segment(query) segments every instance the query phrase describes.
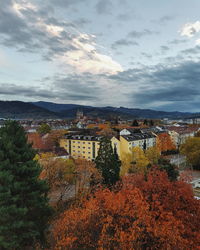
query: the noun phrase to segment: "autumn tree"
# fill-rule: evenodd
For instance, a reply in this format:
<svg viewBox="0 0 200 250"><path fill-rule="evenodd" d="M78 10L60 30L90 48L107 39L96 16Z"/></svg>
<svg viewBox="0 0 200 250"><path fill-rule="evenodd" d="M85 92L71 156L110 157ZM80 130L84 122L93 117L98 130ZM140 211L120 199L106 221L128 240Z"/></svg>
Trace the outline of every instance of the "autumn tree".
<svg viewBox="0 0 200 250"><path fill-rule="evenodd" d="M88 194L99 185L102 181L102 177L100 173L96 167L95 166L94 162L88 161L84 159L79 159L75 160L76 182L76 196L83 196L83 197Z"/></svg>
<svg viewBox="0 0 200 250"><path fill-rule="evenodd" d="M26 249L26 247L33 247L37 241L44 241L44 233L47 226L48 219L51 214L51 209L48 204L47 194L48 188L47 184L44 180L39 180L41 169L38 163L34 159L35 155L35 151L32 149L31 144L27 143L27 138L23 128L15 121L8 121L4 127L0 128L0 249Z"/></svg>
<svg viewBox="0 0 200 250"><path fill-rule="evenodd" d="M160 157L160 153L157 147L150 147L145 151L145 155L151 164L154 165L158 164L158 161Z"/></svg>
<svg viewBox="0 0 200 250"><path fill-rule="evenodd" d="M64 159L55 157L53 156L55 155L47 153L49 154L43 154L39 161L42 167L42 171L40 175L40 179L45 180L48 184L50 188L50 192L52 195L55 191L57 195L57 196L55 204L58 205L62 205L64 198L71 190L75 182L76 175L75 174L75 164L73 160L69 159Z"/></svg>
<svg viewBox="0 0 200 250"><path fill-rule="evenodd" d="M192 138L188 138L185 143L181 145L180 150L181 154L185 155L187 160L187 163L192 165L194 168L199 170L200 168L200 138L198 137L194 137Z"/></svg>
<svg viewBox="0 0 200 250"><path fill-rule="evenodd" d="M132 173L143 173L147 172L147 167L149 163L149 161L145 155L144 151L139 147L133 147L132 152L132 166L129 172Z"/></svg>
<svg viewBox="0 0 200 250"><path fill-rule="evenodd" d="M160 133L159 135L158 133L157 139L157 143L156 143L158 148L160 151L161 152L173 151L176 150L176 146L174 144L169 134L167 133Z"/></svg>
<svg viewBox="0 0 200 250"><path fill-rule="evenodd" d="M116 151L112 148L111 142L108 138L104 137L100 142L100 147L98 152L98 156L96 157L95 162L96 167L100 172L102 176L103 180L103 184L110 186L114 185L119 179L119 175L120 171L121 161L120 161Z"/></svg>
<svg viewBox="0 0 200 250"><path fill-rule="evenodd" d="M128 174L129 173L132 166L132 160L133 162L132 155L131 153L126 153L125 155L125 152L122 156L121 163L122 164L120 170L120 176L122 176L122 177Z"/></svg>
<svg viewBox="0 0 200 250"><path fill-rule="evenodd" d="M98 134L102 136L109 137L110 138L114 136L117 136L117 132L115 131L111 128L104 128L106 129L102 129Z"/></svg>
<svg viewBox="0 0 200 250"><path fill-rule="evenodd" d="M175 249L179 250L186 249L197 249L200 245L200 226L199 222L200 218L200 202L194 199L191 187L183 182L170 182L167 177L166 173L155 170L148 174L147 178L142 175L135 175L124 178L122 189L117 192L113 192L107 189L97 191L91 198L86 200L81 207L73 208L66 211L58 218L53 225L52 230L54 243L52 245L52 249L153 249Z"/></svg>
<svg viewBox="0 0 200 250"><path fill-rule="evenodd" d="M59 141L66 133L66 131L64 130L51 130L49 134L45 141L46 145L50 146L49 147L49 148L58 147L59 145Z"/></svg>

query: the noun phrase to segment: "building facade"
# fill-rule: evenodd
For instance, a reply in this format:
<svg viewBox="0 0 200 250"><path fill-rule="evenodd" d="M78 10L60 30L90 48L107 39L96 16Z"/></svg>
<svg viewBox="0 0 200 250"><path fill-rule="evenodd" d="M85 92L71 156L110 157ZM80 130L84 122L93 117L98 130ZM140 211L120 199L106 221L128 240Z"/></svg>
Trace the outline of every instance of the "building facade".
<svg viewBox="0 0 200 250"><path fill-rule="evenodd" d="M68 135L66 136L60 140L60 146L66 149L66 150L69 154L71 156L76 159L79 158L81 158L89 160L93 160L97 157L99 148L100 146L100 139L103 137L99 136L92 136L74 135Z"/></svg>

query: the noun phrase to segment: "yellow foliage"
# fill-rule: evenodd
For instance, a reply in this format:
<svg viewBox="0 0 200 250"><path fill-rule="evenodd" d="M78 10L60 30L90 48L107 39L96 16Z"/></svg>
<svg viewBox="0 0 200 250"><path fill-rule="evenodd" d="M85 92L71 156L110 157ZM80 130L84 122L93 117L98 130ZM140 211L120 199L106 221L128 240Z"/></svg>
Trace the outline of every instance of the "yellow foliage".
<svg viewBox="0 0 200 250"><path fill-rule="evenodd" d="M144 151L139 147L134 147L132 151L132 157L133 163L131 168L131 172L142 173L146 173L147 169L147 165L150 163L146 156L145 155Z"/></svg>
<svg viewBox="0 0 200 250"><path fill-rule="evenodd" d="M156 147L151 147L147 149L145 153L145 155L151 164L155 165L158 164L158 161L160 157L160 152L158 148Z"/></svg>
<svg viewBox="0 0 200 250"><path fill-rule="evenodd" d="M126 175L129 171L131 167L132 158L132 154L131 153L127 153L126 155L125 153L122 159L122 164L120 172L120 176L122 176L122 177Z"/></svg>

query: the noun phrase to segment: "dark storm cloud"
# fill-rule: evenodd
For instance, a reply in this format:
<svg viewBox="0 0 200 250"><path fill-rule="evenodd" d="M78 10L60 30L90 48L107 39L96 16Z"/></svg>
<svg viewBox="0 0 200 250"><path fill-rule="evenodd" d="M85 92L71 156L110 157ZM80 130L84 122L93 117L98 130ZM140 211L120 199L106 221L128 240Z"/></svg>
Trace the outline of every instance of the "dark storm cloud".
<svg viewBox="0 0 200 250"><path fill-rule="evenodd" d="M96 5L96 10L98 14L111 14L111 13L113 6L112 2L109 0L99 0Z"/></svg>
<svg viewBox="0 0 200 250"><path fill-rule="evenodd" d="M128 92L127 97L131 103L135 104L147 107L155 108L159 106L164 106L166 102L172 103L177 110L181 109L183 102L189 102L192 106L192 102L200 104L200 62L195 62L190 61L170 66L160 64L154 67L143 68L139 69L132 69L119 73L118 75L110 76L113 80L121 82L127 85L129 89L129 94ZM131 90L131 86L136 86Z"/></svg>
<svg viewBox="0 0 200 250"><path fill-rule="evenodd" d="M125 39L121 39L116 41L111 45L112 50L113 49L116 49L123 46L133 46L131 45L138 46L139 44L137 42L131 41Z"/></svg>
<svg viewBox="0 0 200 250"><path fill-rule="evenodd" d="M145 36L158 35L159 33L158 31L154 31L147 29L142 30L144 31L138 31L134 30L130 32L127 36L131 38L141 38Z"/></svg>
<svg viewBox="0 0 200 250"><path fill-rule="evenodd" d="M75 84L75 80L71 79L71 81L69 77L65 78L54 81L53 85L58 87L53 89L50 87L45 88L31 87L33 88L22 86L23 85L18 85L6 83L7 84L0 83L1 86L0 95L7 96L19 96L35 98L42 99L55 99L64 100L81 101L85 100L86 101L94 101L99 99L96 95L98 90L94 88L92 93L91 88L91 86L84 86L77 82Z"/></svg>

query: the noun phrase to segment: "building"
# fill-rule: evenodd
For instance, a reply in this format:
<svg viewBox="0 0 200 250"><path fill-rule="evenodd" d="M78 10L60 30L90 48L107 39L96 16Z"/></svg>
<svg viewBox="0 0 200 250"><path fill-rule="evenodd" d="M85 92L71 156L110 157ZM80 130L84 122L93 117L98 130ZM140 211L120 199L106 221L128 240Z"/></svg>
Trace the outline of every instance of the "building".
<svg viewBox="0 0 200 250"><path fill-rule="evenodd" d="M111 140L113 148L114 147L116 147L118 155L119 155L120 159L121 159L127 154L131 153L134 147L139 147L143 150L145 150L149 148L150 147L154 147L156 144L156 136L151 133L137 133L127 134L127 132L128 131L124 131L126 134L124 135L120 135L119 139L115 137L114 136Z"/></svg>
<svg viewBox="0 0 200 250"><path fill-rule="evenodd" d="M185 143L186 139L190 137L194 137L195 133L199 130L199 128L187 127L181 127L171 126L173 127L168 127L168 132L171 137L171 138L173 142L177 148L182 144Z"/></svg>
<svg viewBox="0 0 200 250"><path fill-rule="evenodd" d="M65 137L60 140L60 146L64 148L69 154L71 156L74 158L81 158L89 160L93 160L97 157L99 148L100 146L100 139L102 138L101 136L77 135L66 135Z"/></svg>

